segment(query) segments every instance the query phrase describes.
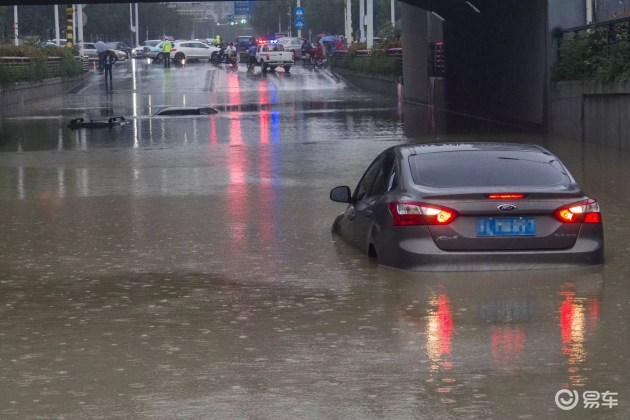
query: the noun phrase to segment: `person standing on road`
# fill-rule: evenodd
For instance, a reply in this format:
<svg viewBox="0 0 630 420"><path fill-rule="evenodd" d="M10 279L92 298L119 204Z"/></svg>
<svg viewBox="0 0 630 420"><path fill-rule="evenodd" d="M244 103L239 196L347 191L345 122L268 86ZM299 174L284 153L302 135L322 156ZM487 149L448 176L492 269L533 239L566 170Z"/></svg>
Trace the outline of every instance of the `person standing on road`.
<svg viewBox="0 0 630 420"><path fill-rule="evenodd" d="M164 60L164 67L169 69L170 65L170 55L172 48L172 43L165 37L163 42L162 45L162 49Z"/></svg>
<svg viewBox="0 0 630 420"><path fill-rule="evenodd" d="M108 74L109 76L109 87L113 89L112 72L113 65L117 60L117 56L113 51L109 50L104 53L103 61L103 65L105 73L105 79L106 89L108 86Z"/></svg>
<svg viewBox="0 0 630 420"><path fill-rule="evenodd" d="M254 40L248 50L249 61L248 62L248 69L254 69L255 63L256 65L256 60L257 44L255 40Z"/></svg>

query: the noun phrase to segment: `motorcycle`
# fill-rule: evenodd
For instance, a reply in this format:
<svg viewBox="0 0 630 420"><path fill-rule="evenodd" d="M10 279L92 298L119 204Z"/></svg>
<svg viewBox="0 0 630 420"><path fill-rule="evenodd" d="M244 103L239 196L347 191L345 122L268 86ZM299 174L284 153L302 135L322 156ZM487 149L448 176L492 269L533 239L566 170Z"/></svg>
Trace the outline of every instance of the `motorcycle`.
<svg viewBox="0 0 630 420"><path fill-rule="evenodd" d="M235 55L230 55L225 51L225 47L221 47L220 51L212 56L212 60L213 64L218 65L224 63L236 67L238 66L238 61Z"/></svg>

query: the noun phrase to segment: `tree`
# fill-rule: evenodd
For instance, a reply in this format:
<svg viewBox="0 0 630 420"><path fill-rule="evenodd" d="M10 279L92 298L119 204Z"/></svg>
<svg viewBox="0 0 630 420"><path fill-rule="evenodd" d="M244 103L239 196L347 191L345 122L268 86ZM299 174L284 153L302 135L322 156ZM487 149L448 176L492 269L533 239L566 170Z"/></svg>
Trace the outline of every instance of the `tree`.
<svg viewBox="0 0 630 420"><path fill-rule="evenodd" d="M330 34L345 34L345 0L301 0L301 6L305 11L305 21L306 25L302 32L311 30L313 34L325 33ZM296 0L276 0L270 1L258 2L253 11L252 24L259 35L273 35L278 29L278 20L282 21L282 31L286 31L289 25L289 18L294 19L292 13L296 5ZM394 32L390 20L391 4L390 0L374 0L374 34L386 34ZM353 27L354 32L358 31L359 25L359 0L353 0L352 5ZM396 4L396 16L400 17L401 9L399 0Z"/></svg>
<svg viewBox="0 0 630 420"><path fill-rule="evenodd" d="M124 4L89 4L84 8L84 12L87 17L84 27L84 41L94 41L98 40L109 41L132 41L132 34L130 26L129 3ZM193 26L193 17L180 15L176 10L164 4L142 3L139 7L139 28L141 41L145 37L154 38L160 38L165 34L181 38L190 37ZM18 6L20 36L38 38L42 40L54 38L55 32L54 6L50 5L44 6ZM13 21L13 12L9 13L8 8L0 5L0 41L6 42L12 37L11 28ZM66 26L65 6L59 9L59 20L63 38L63 30Z"/></svg>

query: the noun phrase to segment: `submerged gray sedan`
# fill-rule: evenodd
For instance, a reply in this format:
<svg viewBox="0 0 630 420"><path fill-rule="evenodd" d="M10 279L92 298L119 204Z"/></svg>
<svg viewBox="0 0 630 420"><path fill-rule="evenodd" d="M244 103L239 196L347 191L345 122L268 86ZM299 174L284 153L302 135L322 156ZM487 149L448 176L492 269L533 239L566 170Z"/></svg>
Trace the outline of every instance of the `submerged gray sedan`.
<svg viewBox="0 0 630 420"><path fill-rule="evenodd" d="M597 201L585 195L568 170L554 154L537 145L507 143L443 143L395 146L384 151L370 164L353 192L346 185L331 189L330 198L334 201L348 204L346 210L334 220L332 231L383 265L412 270L456 271L469 270L512 270L574 267L602 264L604 243L601 212Z"/></svg>

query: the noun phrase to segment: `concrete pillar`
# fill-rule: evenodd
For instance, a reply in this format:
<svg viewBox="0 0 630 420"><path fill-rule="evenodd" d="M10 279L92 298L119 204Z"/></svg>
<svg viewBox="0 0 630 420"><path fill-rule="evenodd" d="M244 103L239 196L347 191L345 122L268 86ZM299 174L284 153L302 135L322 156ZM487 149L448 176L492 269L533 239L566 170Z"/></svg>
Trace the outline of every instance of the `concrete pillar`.
<svg viewBox="0 0 630 420"><path fill-rule="evenodd" d="M428 61L429 53L427 27L428 23L427 11L403 2L401 15L402 19L402 36L405 43L404 48L403 73L403 96L406 101L418 102L424 104L428 104Z"/></svg>

